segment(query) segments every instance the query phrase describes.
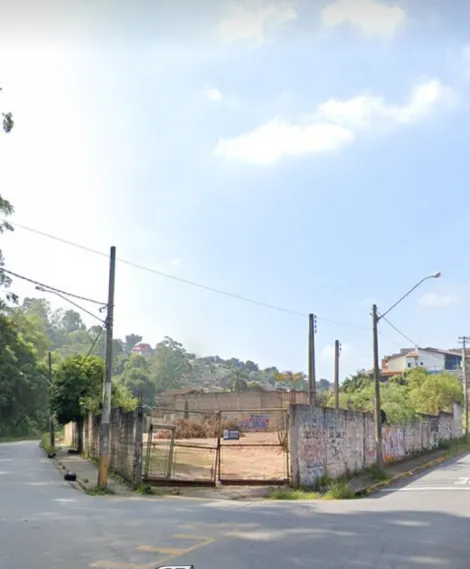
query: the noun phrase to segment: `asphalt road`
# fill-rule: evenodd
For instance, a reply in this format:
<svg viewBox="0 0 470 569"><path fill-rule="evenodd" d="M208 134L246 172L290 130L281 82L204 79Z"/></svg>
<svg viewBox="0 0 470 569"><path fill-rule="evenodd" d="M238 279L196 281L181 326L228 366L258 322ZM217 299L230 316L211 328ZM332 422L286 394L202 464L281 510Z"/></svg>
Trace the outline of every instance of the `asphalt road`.
<svg viewBox="0 0 470 569"><path fill-rule="evenodd" d="M0 444L0 569L84 569L90 567L106 569L150 569L169 564L193 564L196 569L218 569L223 566L235 569L270 567L357 569L470 569L470 456L439 467L410 481L366 499L334 502L252 502L191 500L186 498L143 498L93 497L82 494L63 481L60 473L43 455L35 442Z"/></svg>

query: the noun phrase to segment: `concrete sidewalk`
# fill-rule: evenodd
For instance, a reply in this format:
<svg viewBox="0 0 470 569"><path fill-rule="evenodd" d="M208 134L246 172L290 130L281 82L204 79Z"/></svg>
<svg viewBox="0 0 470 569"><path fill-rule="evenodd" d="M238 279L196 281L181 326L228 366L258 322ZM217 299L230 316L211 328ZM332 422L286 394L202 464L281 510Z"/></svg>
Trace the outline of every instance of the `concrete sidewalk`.
<svg viewBox="0 0 470 569"><path fill-rule="evenodd" d="M229 486L216 488L210 487L198 487L188 486L182 487L174 486L168 487L156 485L154 497L167 496L167 497L176 496L214 500L240 500L244 499L253 500L261 499L270 494L272 487ZM83 491L93 490L97 486L98 476L98 467L96 463L76 454L69 454L67 448L59 448L54 461L63 474L67 472L74 472L77 476L76 486ZM128 485L119 481L111 475L108 480L108 488L115 494L128 497L137 495ZM151 493L148 497L152 497Z"/></svg>
<svg viewBox="0 0 470 569"><path fill-rule="evenodd" d="M272 493L273 487L267 486L244 486L199 487L189 486L154 487L154 497L169 496L177 496L213 500L247 500L251 501L262 500ZM432 466L435 461L444 458L447 450L441 449L430 453L388 466L384 469L391 479L385 481L381 481L374 478L371 472L364 472L355 476L348 483L358 495L367 494L368 490L380 484L387 484L397 477L405 477L420 468L425 469L428 464ZM96 463L76 454L69 454L67 448L59 448L54 462L62 473L73 472L78 476L75 486L84 491L92 491L96 488L98 479L98 468ZM108 480L108 487L112 493L122 496L137 496L128 484L111 475ZM151 493L148 497L152 497Z"/></svg>
<svg viewBox="0 0 470 569"><path fill-rule="evenodd" d="M409 474L413 474L416 470L421 468L425 469L428 464L431 468L437 459L444 459L447 452L444 448L435 451L424 454L420 456L411 458L404 461L389 465L384 468L384 472L388 474L391 479L382 481L383 483L389 483L398 477L405 477ZM360 494L377 485L381 482L380 480L374 479L372 474L366 471L354 477L349 481L349 485L355 490L356 494Z"/></svg>
<svg viewBox="0 0 470 569"><path fill-rule="evenodd" d="M57 466L64 474L67 472L74 472L77 476L77 484L82 490L87 491L96 488L98 479L98 468L95 463L77 454L69 454L67 448L61 448L56 451L56 456L54 460ZM114 477L110 476L108 480L108 487L113 493L128 496L133 495L131 488L123 483L118 482Z"/></svg>

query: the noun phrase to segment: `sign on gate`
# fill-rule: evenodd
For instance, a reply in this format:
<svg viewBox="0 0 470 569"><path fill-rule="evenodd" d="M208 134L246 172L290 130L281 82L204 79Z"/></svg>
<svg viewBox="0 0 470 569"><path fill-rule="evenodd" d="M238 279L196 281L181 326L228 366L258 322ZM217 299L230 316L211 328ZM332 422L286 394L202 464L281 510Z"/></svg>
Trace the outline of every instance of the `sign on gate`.
<svg viewBox="0 0 470 569"><path fill-rule="evenodd" d="M223 434L223 439L226 440L239 440L240 436L240 432L237 430L230 430L224 429Z"/></svg>

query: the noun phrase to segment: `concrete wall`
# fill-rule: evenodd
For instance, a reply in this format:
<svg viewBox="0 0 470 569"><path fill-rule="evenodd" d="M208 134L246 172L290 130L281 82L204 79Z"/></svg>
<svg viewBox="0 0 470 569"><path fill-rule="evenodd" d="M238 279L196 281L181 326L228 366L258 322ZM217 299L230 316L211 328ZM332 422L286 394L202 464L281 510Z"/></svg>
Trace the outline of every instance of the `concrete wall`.
<svg viewBox="0 0 470 569"><path fill-rule="evenodd" d="M399 356L388 360L387 365L387 369L390 371L396 371L403 372L406 368L406 356Z"/></svg>
<svg viewBox="0 0 470 569"><path fill-rule="evenodd" d="M123 478L131 482L140 482L142 463L143 425L144 419L142 415L137 412L124 412L119 409L113 409L111 413L109 444L109 465ZM83 428L83 449L91 458L98 459L99 455L100 416L89 414L84 421ZM65 445L78 447L78 428L76 423L69 423L65 428Z"/></svg>
<svg viewBox="0 0 470 569"><path fill-rule="evenodd" d="M307 405L291 405L289 417L289 441L292 484L296 486L312 486L321 476L338 477L346 473L361 470L374 464L376 459L375 444L375 424L373 414L319 407L311 408ZM454 413L441 413L437 416L421 416L419 420L409 425L401 426L387 426L383 428L383 447L384 457L387 462L402 460L408 456L436 448L441 441L462 436L460 408L454 405Z"/></svg>
<svg viewBox="0 0 470 569"><path fill-rule="evenodd" d="M205 411L212 412L228 410L247 410L281 408L287 408L290 403L307 404L307 392L256 392L255 391L237 393L233 392L215 393L205 393L185 395L179 394L171 394L167 396L163 395L159 397L158 407L184 411L187 404L187 410L192 411Z"/></svg>

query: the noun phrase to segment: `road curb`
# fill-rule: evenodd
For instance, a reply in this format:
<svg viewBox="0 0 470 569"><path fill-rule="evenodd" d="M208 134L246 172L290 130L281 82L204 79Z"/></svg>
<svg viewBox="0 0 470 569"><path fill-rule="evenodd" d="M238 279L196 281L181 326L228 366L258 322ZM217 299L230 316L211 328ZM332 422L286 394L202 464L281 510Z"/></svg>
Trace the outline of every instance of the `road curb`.
<svg viewBox="0 0 470 569"><path fill-rule="evenodd" d="M69 481L64 479L64 482L66 482L73 488L80 491L87 492L87 488L83 482L77 477L76 481ZM62 464L60 464L60 460L55 457L49 459L63 476L67 470L62 468ZM47 457L48 453L45 449L42 449Z"/></svg>
<svg viewBox="0 0 470 569"><path fill-rule="evenodd" d="M356 497L362 497L369 496L401 480L412 476L417 473L434 467L445 462L459 457L469 453L465 451L449 457L442 456L421 465L415 468L397 475L388 480L372 485L367 488L356 491Z"/></svg>

